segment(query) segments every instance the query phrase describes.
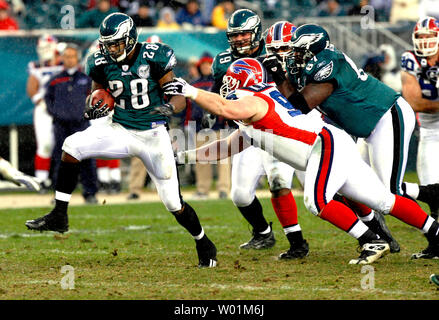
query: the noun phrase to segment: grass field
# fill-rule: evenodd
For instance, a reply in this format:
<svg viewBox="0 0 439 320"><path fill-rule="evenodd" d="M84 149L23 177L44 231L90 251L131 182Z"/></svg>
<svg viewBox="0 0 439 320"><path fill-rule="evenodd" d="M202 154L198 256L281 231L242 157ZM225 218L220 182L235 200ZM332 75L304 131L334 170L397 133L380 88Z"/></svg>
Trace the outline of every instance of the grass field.
<svg viewBox="0 0 439 320"><path fill-rule="evenodd" d="M304 234L310 245L310 255L301 261L277 261L277 255L288 248L288 243L272 209L270 199L261 199L267 219L273 222L277 243L274 248L261 251L239 251L238 246L249 239L251 235L248 226L230 200L191 201L192 206L196 209L207 234L217 244L219 261L217 269L198 269L194 241L166 210L161 203L152 203L113 205L78 206L70 208L70 231L65 234L30 232L24 226L24 221L47 213L48 208L18 209L0 210L0 299L145 299L240 300L353 299L398 299L431 300L439 298L437 287L429 283L428 276L439 271L438 261L410 260L410 254L426 247L426 241L420 232L391 217L387 218L388 225L401 245L401 252L386 256L373 265L374 279L374 288L362 289L362 282L371 272L362 273L362 267L348 264L350 259L358 256L356 241L336 228L306 212L301 197L296 197L299 208L299 218ZM74 289L63 289L60 284L63 277L73 274L61 274L61 268L67 264L74 268Z"/></svg>

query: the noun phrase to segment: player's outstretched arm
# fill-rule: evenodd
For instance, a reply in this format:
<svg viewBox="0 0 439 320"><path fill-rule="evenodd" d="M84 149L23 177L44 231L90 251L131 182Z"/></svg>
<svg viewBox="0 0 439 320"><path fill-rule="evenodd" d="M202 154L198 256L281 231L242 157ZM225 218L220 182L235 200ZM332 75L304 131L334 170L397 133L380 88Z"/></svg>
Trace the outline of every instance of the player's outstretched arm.
<svg viewBox="0 0 439 320"><path fill-rule="evenodd" d="M200 162L218 161L232 156L242 151L250 146L250 143L244 138L239 130L235 130L234 132L227 137L202 146L196 149L178 152L176 157L177 163L182 164Z"/></svg>

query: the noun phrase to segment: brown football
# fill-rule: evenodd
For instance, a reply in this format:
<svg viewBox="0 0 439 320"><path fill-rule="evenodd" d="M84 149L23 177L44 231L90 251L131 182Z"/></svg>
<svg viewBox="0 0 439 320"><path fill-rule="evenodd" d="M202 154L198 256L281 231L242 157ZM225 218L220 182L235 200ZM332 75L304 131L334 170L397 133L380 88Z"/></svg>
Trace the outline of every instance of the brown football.
<svg viewBox="0 0 439 320"><path fill-rule="evenodd" d="M94 91L93 91L91 95L91 106L95 105L98 101L102 99L103 101L102 106L106 104L108 105L110 111L114 109L115 101L113 97L109 92L104 89L98 89Z"/></svg>

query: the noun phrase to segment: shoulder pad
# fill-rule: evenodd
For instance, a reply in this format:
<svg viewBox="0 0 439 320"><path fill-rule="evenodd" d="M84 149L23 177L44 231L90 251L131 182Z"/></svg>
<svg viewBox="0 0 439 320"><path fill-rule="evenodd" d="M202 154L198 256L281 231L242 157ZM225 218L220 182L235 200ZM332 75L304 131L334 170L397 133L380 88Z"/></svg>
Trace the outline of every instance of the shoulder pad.
<svg viewBox="0 0 439 320"><path fill-rule="evenodd" d="M420 69L422 69L421 64L421 58L417 56L416 55L413 51L405 51L401 56L401 69L406 72L414 74Z"/></svg>

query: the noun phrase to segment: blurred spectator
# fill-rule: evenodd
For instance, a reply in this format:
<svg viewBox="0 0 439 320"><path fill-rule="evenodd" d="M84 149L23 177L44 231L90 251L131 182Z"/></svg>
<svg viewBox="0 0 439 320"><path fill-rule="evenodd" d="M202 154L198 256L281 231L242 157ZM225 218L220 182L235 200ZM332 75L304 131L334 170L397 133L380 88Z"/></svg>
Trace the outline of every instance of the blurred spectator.
<svg viewBox="0 0 439 320"><path fill-rule="evenodd" d="M367 12L361 12L362 8L365 6L369 5L369 0L357 0L353 1L354 5L348 10L347 15L354 16L363 15Z"/></svg>
<svg viewBox="0 0 439 320"><path fill-rule="evenodd" d="M54 165L53 184L56 186L57 175L59 166L61 162L62 148L65 139L76 132L84 130L90 125L89 121L84 119L84 111L86 98L90 91L91 87L91 79L85 74L79 70L80 54L79 48L74 44L68 44L61 56L65 70L50 79L45 98L48 112L53 116L53 120L55 136L55 146L53 150L52 158ZM80 179L83 186L82 194L86 203L98 203L95 195L97 191L97 187L96 164L94 159L88 159L80 162Z"/></svg>
<svg viewBox="0 0 439 320"><path fill-rule="evenodd" d="M420 13L419 15L420 17L429 16L439 19L439 1L437 0L420 0L419 5L420 9Z"/></svg>
<svg viewBox="0 0 439 320"><path fill-rule="evenodd" d="M4 0L0 0L0 30L18 30L19 26L17 22L14 18L10 17L8 12L9 8L9 4Z"/></svg>
<svg viewBox="0 0 439 320"><path fill-rule="evenodd" d="M202 163L196 163L195 167L196 183L196 193L194 194L194 198L201 199L207 198L213 181L213 175L212 164ZM186 128L189 121L196 121L196 128L197 136L196 145L198 147L206 143L205 139L203 137L209 136L211 140L213 138L208 134L213 132L209 129L201 130L201 124L204 112L195 102L188 100L188 105L184 113L184 124ZM213 59L207 52L198 61L197 66L200 77L191 83L194 87L206 90L210 90L214 82L211 70ZM217 166L218 180L216 184L220 198L226 198L230 188L230 162L228 158L225 163L218 162ZM221 117L217 117L217 120L212 129L216 135L216 139L220 138L220 129L223 129L227 127L225 119Z"/></svg>
<svg viewBox="0 0 439 320"><path fill-rule="evenodd" d="M200 9L202 14L202 18L205 25L211 25L211 18L214 7L217 5L217 1L215 0L204 0L200 2Z"/></svg>
<svg viewBox="0 0 439 320"><path fill-rule="evenodd" d="M196 79L200 77L200 75L198 67L198 59L194 57L190 57L188 61L188 81L191 82L195 81Z"/></svg>
<svg viewBox="0 0 439 320"><path fill-rule="evenodd" d="M199 6L198 0L188 0L185 6L179 9L176 14L176 22L180 25L185 27L186 26L197 26L195 25L203 26L204 24Z"/></svg>
<svg viewBox="0 0 439 320"><path fill-rule="evenodd" d="M16 16L23 16L25 13L26 9L25 5L22 0L10 0L11 7L12 13Z"/></svg>
<svg viewBox="0 0 439 320"><path fill-rule="evenodd" d="M395 51L391 45L387 44L382 44L379 48L378 52L370 55L367 59L363 67L364 71L373 76L387 85L396 91L400 92L402 88L400 72L397 63Z"/></svg>
<svg viewBox="0 0 439 320"><path fill-rule="evenodd" d="M212 26L213 26L219 29L223 29L223 30L227 29L227 22L229 18L231 15L235 10L234 0L220 0L220 1L217 6L213 9L211 20Z"/></svg>
<svg viewBox="0 0 439 320"><path fill-rule="evenodd" d="M106 16L112 13L118 12L118 9L116 7L112 7L110 0L97 0L97 4L96 8L87 11L83 13L78 19L76 25L77 28L98 28L103 20Z"/></svg>
<svg viewBox="0 0 439 320"><path fill-rule="evenodd" d="M147 177L147 171L145 166L140 158L136 157L132 157L130 161L129 186L128 184L129 191L128 200L134 200L139 199Z"/></svg>
<svg viewBox="0 0 439 320"><path fill-rule="evenodd" d="M138 27L151 27L155 25L155 23L151 15L149 4L149 3L145 1L140 3L139 6L137 13L131 16L134 22L134 24Z"/></svg>
<svg viewBox="0 0 439 320"><path fill-rule="evenodd" d="M169 7L165 7L160 10L159 17L159 19L156 26L157 28L162 29L175 30L180 29L180 25L175 21L175 13L173 9Z"/></svg>
<svg viewBox="0 0 439 320"><path fill-rule="evenodd" d="M390 17L390 13L392 5L392 0L370 0L370 4L375 10L375 20L378 21L389 21Z"/></svg>
<svg viewBox="0 0 439 320"><path fill-rule="evenodd" d="M321 17L332 16L342 16L346 15L344 10L337 0L327 0L320 3L317 8L317 15Z"/></svg>
<svg viewBox="0 0 439 320"><path fill-rule="evenodd" d="M393 0L392 5L390 16L390 23L396 23L400 21L409 22L416 22L419 18L419 0Z"/></svg>
<svg viewBox="0 0 439 320"><path fill-rule="evenodd" d="M87 11L88 10L92 9L96 7L99 0L89 0L87 7ZM111 6L114 7L119 7L121 1L117 0L110 0Z"/></svg>

